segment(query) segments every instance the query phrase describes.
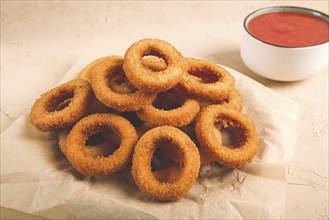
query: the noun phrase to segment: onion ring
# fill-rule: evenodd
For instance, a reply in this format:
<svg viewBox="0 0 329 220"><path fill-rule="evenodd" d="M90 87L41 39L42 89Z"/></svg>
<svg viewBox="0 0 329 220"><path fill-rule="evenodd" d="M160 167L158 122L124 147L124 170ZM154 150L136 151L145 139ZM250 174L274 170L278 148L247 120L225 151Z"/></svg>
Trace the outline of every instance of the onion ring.
<svg viewBox="0 0 329 220"><path fill-rule="evenodd" d="M176 48L164 41L156 39L143 39L131 45L126 52L124 56L124 61L123 68L129 81L137 88L147 91L152 92L159 92L167 90L175 86L182 78L183 74L185 70L185 64L184 59L180 52L175 49ZM167 65L167 68L164 70L155 72L151 69L144 67L141 60L146 56L154 56L159 57L163 59Z"/></svg>
<svg viewBox="0 0 329 220"><path fill-rule="evenodd" d="M226 108L219 105L211 105L203 108L196 120L195 131L202 150L209 153L214 157L215 161L225 166L232 167L239 167L251 161L256 154L258 149L259 141L255 127L251 119L244 114L236 110ZM216 123L219 123L223 127L232 131L235 135L235 143L231 146L222 144L215 132L213 128Z"/></svg>
<svg viewBox="0 0 329 220"><path fill-rule="evenodd" d="M135 128L131 125L129 121L122 117L117 115L106 113L108 114L94 114L81 119L71 130L67 138L66 156L69 161L76 170L83 174L92 176L97 175L106 175L120 170L128 165L132 156L134 147L137 141L137 134ZM99 132L105 128L109 128L121 138L120 146L113 153L107 157L99 157L95 158L85 153L84 149L86 142L90 136Z"/></svg>
<svg viewBox="0 0 329 220"><path fill-rule="evenodd" d="M181 156L179 152L177 152L177 150L170 146L168 148L168 144L171 144L167 142L160 142L157 147L161 152L163 156L177 163L180 163L180 158ZM156 126L153 125L146 122L136 128L136 132L137 132L139 138L145 134L148 131L156 127Z"/></svg>
<svg viewBox="0 0 329 220"><path fill-rule="evenodd" d="M194 119L200 110L200 106L198 101L190 98L188 99L181 95L180 97L179 91L175 88L172 89L158 94L157 93L157 97L153 103L145 106L144 108L139 111L137 111L137 115L141 120L157 126L162 126L166 125L176 127L181 127L190 124ZM166 108L169 106L160 106L158 107L154 104L158 103L163 104L167 104L171 102L175 102L173 110L170 105L168 111Z"/></svg>
<svg viewBox="0 0 329 220"><path fill-rule="evenodd" d="M85 153L95 158L102 156L107 156L111 154L116 150L120 143L120 140L115 136L112 133L104 131L101 131L101 132L105 139L106 140L102 143L95 145L86 146L84 149ZM66 143L67 141L67 137L69 134L70 130L68 129L64 129L58 133L58 141L59 147L63 154L66 156L66 151L67 147Z"/></svg>
<svg viewBox="0 0 329 220"><path fill-rule="evenodd" d="M92 90L88 81L81 79L77 79L68 82L64 84L58 86L50 90L41 96L34 104L31 110L30 117L31 123L37 128L42 131L52 131L66 127L71 126L75 123L86 114L89 106L94 96Z"/></svg>
<svg viewBox="0 0 329 220"><path fill-rule="evenodd" d="M152 198L158 199L162 201L175 201L182 197L193 185L197 178L200 166L200 158L198 150L192 140L183 132L176 128L168 126L163 126L154 128L145 133L139 140L135 147L132 163L132 174L136 184L143 193ZM151 170L151 162L152 156L156 149L158 141L168 140L182 155L182 165L178 177L175 181L168 183L161 183L154 175Z"/></svg>
<svg viewBox="0 0 329 220"><path fill-rule="evenodd" d="M186 126L185 126L178 128L182 131L188 135L195 144L199 150L200 154L201 166L204 166L209 164L215 160L211 153L206 151L204 148L200 149L200 144L197 139L195 132L194 126L190 125ZM159 143L157 148L161 151L162 155L172 161L176 164L180 164L181 162L181 156L179 152L178 151L171 147L167 147L168 143ZM149 130L155 127L154 125L148 123L144 123L136 129L139 138ZM169 178L170 180L174 175L175 174L169 174L165 171L163 172L162 173L160 169L159 171L159 175L164 174L164 176L160 178L161 179ZM215 133L217 140L219 140L221 145L221 143L222 137L219 129ZM168 170L165 167L163 168L168 171L169 170L173 169L175 168L168 168ZM165 175L170 175L172 177L171 178L167 177Z"/></svg>
<svg viewBox="0 0 329 220"><path fill-rule="evenodd" d="M159 142L157 148L158 149L161 151L162 156L163 156L172 161L179 164L181 161L181 156L180 152L176 152L178 151L171 146L167 146L171 144L170 143L166 142ZM156 126L153 125L149 123L145 122L136 129L137 133L139 138L145 134L148 131L156 127ZM189 135L185 130L186 126L178 129L183 131L187 134ZM194 133L194 128L193 131ZM184 130L182 130L183 128Z"/></svg>
<svg viewBox="0 0 329 220"><path fill-rule="evenodd" d="M187 68L187 73L183 77L181 82L177 85L189 94L196 97L196 98L219 102L224 100L228 98L230 93L234 90L235 80L231 74L221 67L216 64L203 60L190 58L186 58Z"/></svg>
<svg viewBox="0 0 329 220"><path fill-rule="evenodd" d="M92 87L98 100L109 107L113 108L119 111L136 111L141 109L145 105L151 103L155 99L156 95L155 93L150 93L139 90L133 93L121 94L114 91L108 85L108 78L116 71L122 69L123 59L120 57L115 57L111 60L108 60L97 67L93 73L90 78Z"/></svg>
<svg viewBox="0 0 329 220"><path fill-rule="evenodd" d="M164 160L164 162L161 161L162 165L157 170L153 171L152 171L155 177L161 182L171 182L178 178L179 174L179 169L181 160L181 156L180 153L171 146L168 146L169 143L164 142L158 144L158 149L156 150L160 150L160 157L156 159ZM143 123L143 124L137 127L136 130L137 134L139 138L145 134L148 131L153 128L154 128L154 126L148 123ZM130 171L130 169L124 169L123 172L124 176L128 179L129 182L134 184L134 180ZM193 131L194 133L194 129L193 127ZM153 163L153 159L152 157L152 161ZM157 154L157 152L154 153Z"/></svg>

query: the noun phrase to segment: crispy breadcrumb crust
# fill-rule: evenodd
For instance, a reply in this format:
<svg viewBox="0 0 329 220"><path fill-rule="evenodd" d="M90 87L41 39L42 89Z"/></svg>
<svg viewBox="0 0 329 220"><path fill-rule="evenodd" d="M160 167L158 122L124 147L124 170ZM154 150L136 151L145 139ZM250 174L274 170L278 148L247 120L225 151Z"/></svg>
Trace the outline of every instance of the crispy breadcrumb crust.
<svg viewBox="0 0 329 220"><path fill-rule="evenodd" d="M195 131L202 150L208 154L210 153L216 162L229 167L239 167L251 161L256 154L258 149L259 143L258 137L255 126L251 119L246 115L236 110L227 108L219 105L211 105L202 109L196 120ZM216 135L214 128L215 122L226 128L230 128L235 133L239 140L237 146L231 147L223 145Z"/></svg>
<svg viewBox="0 0 329 220"><path fill-rule="evenodd" d="M119 145L119 142L117 138L111 136L113 135L105 132L101 132L105 137L106 141L103 143L93 146L86 146L84 149L87 154L93 157L97 157L111 154L115 151L116 147L116 145ZM66 155L67 143L66 145L68 134L69 136L70 130L68 129L64 129L58 133L58 144L60 149L62 153L66 156Z"/></svg>
<svg viewBox="0 0 329 220"><path fill-rule="evenodd" d="M135 129L131 123L126 119L120 116L108 113L106 114L94 114L81 119L71 130L67 138L66 154L67 158L72 165L74 167L83 174L92 176L97 175L105 175L116 172L122 169L130 162L133 152L134 147L137 141L137 134ZM87 154L84 149L88 137L98 132L105 127L110 129L121 138L120 146L109 157L99 157L95 158Z"/></svg>
<svg viewBox="0 0 329 220"><path fill-rule="evenodd" d="M137 92L123 94L113 91L110 86L108 82L111 74L117 69L122 67L123 62L123 58L121 57L114 56L113 59L109 59L99 65L94 69L94 73L90 75L91 84L97 98L100 101L104 104L119 111L135 111L140 110L143 106L152 102L156 97L156 93L150 93L139 90L135 91Z"/></svg>
<svg viewBox="0 0 329 220"><path fill-rule="evenodd" d="M175 47L168 43L164 41L158 39L154 39L148 38L136 42L129 47L126 52L124 56L124 62L123 67L127 77L132 84L137 88L147 91L152 92L159 92L167 90L175 86L182 78L183 74L185 71L185 63L184 59L182 55ZM142 59L146 56L156 56L163 59L166 63L167 67L163 70L158 71L154 72L153 68L146 68L143 66Z"/></svg>
<svg viewBox="0 0 329 220"><path fill-rule="evenodd" d="M179 82L178 86L185 91L190 95L200 99L204 99L210 101L215 101L219 102L224 100L228 98L230 93L234 90L235 80L233 76L227 71L223 68L218 65L204 60L191 58L185 58L187 70L183 76L182 80ZM203 82L200 78L192 75L197 72L200 77L212 76L216 76L216 82L207 83Z"/></svg>
<svg viewBox="0 0 329 220"><path fill-rule="evenodd" d="M93 92L90 85L88 81L81 79L76 79L63 84L56 87L43 94L34 104L31 110L30 116L30 120L33 125L38 129L42 131L52 131L70 126L77 122L81 118L87 113L88 108L92 101L94 96ZM64 109L56 110L59 106L63 105L64 102L66 107L62 108Z"/></svg>
<svg viewBox="0 0 329 220"><path fill-rule="evenodd" d="M148 196L163 201L175 201L181 198L193 185L197 179L200 166L200 158L198 150L192 140L182 131L176 128L168 126L163 126L154 128L146 132L139 140L135 148L132 163L132 174L135 182L141 191ZM160 182L154 175L151 170L151 159L157 147L157 142L166 140L172 143L182 155L182 163L179 176L174 182Z"/></svg>
<svg viewBox="0 0 329 220"><path fill-rule="evenodd" d="M146 106L139 111L137 111L137 115L142 121L147 122L153 125L158 126L164 126L166 125L176 127L180 127L185 126L191 123L195 118L200 110L199 102L195 99L189 98L180 94L176 87L172 89L162 93L162 94L183 104L176 108L168 110L158 108L152 103ZM163 102L162 98L158 101ZM160 95L158 94L157 97Z"/></svg>

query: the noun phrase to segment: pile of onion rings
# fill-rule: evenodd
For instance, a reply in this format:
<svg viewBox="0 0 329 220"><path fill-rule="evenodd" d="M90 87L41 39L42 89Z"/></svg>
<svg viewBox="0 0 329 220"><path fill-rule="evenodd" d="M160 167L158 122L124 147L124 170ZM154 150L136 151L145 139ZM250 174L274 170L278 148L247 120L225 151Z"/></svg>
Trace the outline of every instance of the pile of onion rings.
<svg viewBox="0 0 329 220"><path fill-rule="evenodd" d="M211 164L236 168L249 163L257 153L259 142L255 126L251 119L243 113L243 99L235 87L235 79L227 70L211 62L199 59L185 58L175 47L164 41L156 39L143 39L131 45L123 56L109 56L98 58L82 69L77 78L54 88L43 95L34 103L30 115L31 122L39 131L57 132L59 148L73 167L82 174L92 176L105 175L120 172L132 183L136 185L147 197L162 201L177 201L189 191L197 180L200 167Z"/></svg>

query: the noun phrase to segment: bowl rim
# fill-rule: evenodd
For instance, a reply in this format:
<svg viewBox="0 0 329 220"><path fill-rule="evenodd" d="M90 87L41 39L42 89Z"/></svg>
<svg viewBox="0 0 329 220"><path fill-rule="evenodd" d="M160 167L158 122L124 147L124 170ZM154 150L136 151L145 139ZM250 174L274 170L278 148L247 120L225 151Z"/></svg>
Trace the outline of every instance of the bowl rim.
<svg viewBox="0 0 329 220"><path fill-rule="evenodd" d="M243 22L243 25L246 32L255 39L269 45L282 48L297 49L307 48L316 47L326 44L328 44L329 40L325 41L326 42L305 46L284 46L271 43L267 42L256 37L248 30L247 25L248 22L254 18L250 18L255 15L256 16L267 13L272 12L284 11L288 11L299 12L309 14L316 16L325 20L329 23L329 15L326 14L322 12L309 8L294 6L269 6L271 7L266 7L258 9L248 14L245 18Z"/></svg>

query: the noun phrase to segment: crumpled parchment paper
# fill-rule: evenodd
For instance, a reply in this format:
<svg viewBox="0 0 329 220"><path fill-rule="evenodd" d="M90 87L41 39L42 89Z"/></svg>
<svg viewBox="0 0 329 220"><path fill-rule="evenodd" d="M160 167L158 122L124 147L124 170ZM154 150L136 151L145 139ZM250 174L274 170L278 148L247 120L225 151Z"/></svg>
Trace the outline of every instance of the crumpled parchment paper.
<svg viewBox="0 0 329 220"><path fill-rule="evenodd" d="M214 165L203 167L196 183L190 191L179 201L163 203L149 199L142 194L135 185L128 183L125 177L120 174L115 174L103 177L89 177L79 174L67 161L58 148L56 134L40 132L31 125L27 115L21 117L1 134L1 206L14 209L48 218L65 219L106 219L110 218L125 219L129 218L152 219L156 218L161 219L266 219L281 218L285 208L286 190L286 178L285 173L286 165L292 158L296 140L296 123L298 112L298 106L291 100L265 87L242 74L232 69L225 67L237 79L236 87L244 99L244 112L254 120L260 138L260 148L258 154L250 164L238 169L232 169ZM76 77L80 70L94 59L108 55L123 55L131 43L97 36L64 77L61 83L65 82Z"/></svg>

